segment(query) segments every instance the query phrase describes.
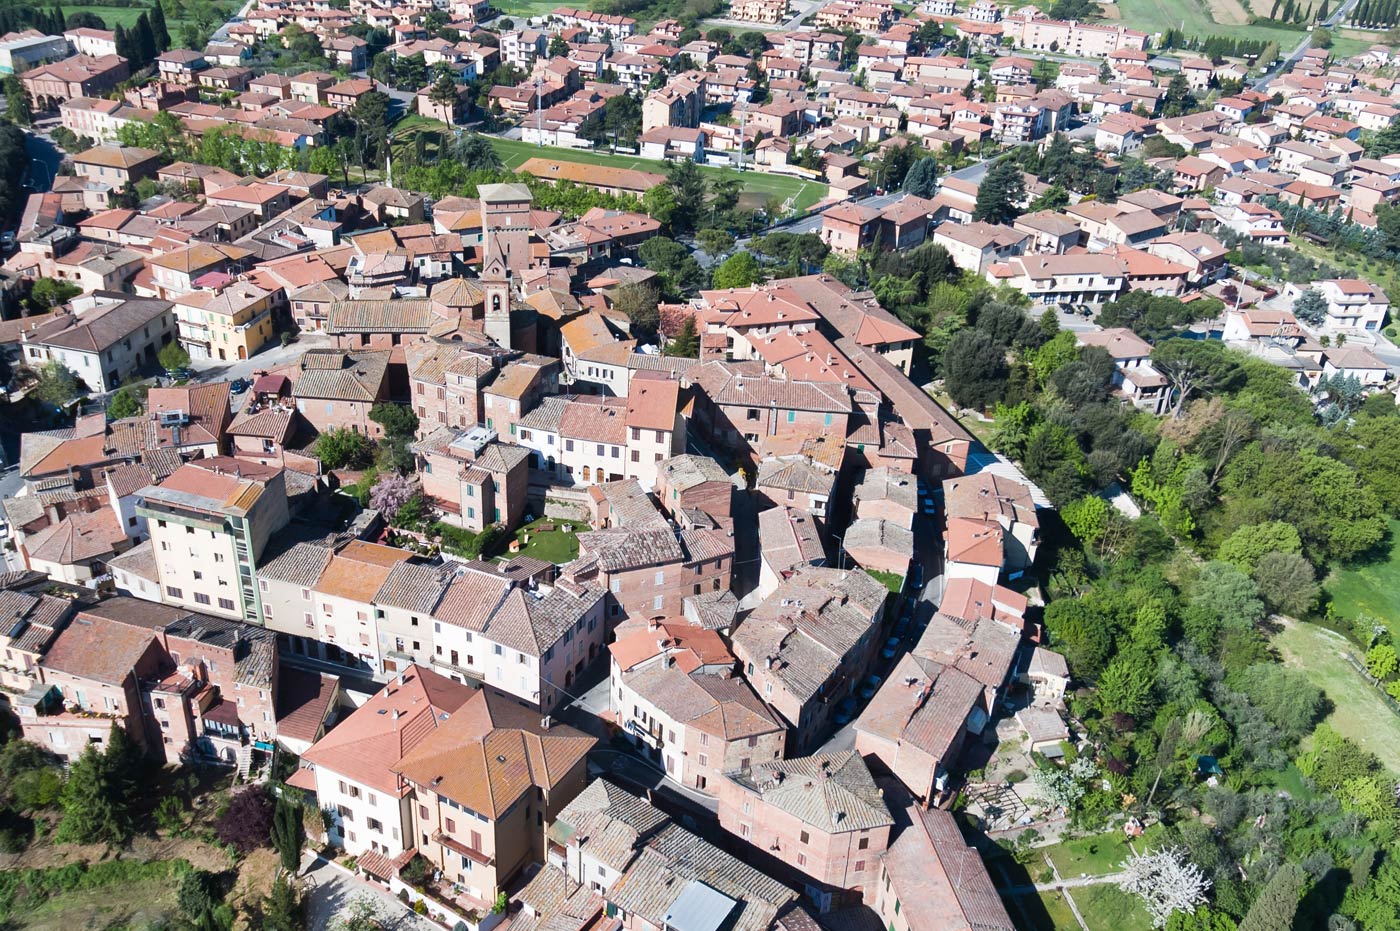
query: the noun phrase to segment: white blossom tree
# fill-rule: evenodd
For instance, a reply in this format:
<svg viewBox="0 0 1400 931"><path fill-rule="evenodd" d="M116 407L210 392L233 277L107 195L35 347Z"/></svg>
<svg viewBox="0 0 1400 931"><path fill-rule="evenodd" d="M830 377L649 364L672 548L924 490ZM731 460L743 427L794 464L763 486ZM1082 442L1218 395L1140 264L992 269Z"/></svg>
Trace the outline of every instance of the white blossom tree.
<svg viewBox="0 0 1400 931"><path fill-rule="evenodd" d="M1038 769L1033 775L1034 782L1045 799L1055 806L1070 809L1087 793L1087 783L1098 774L1097 766L1089 758L1079 757L1067 767L1062 768L1056 767Z"/></svg>
<svg viewBox="0 0 1400 931"><path fill-rule="evenodd" d="M1165 927L1172 914L1180 911L1190 913L1204 902L1211 883L1200 868L1186 859L1185 851L1179 847L1163 848L1132 856L1123 865L1119 885L1122 890L1140 897L1156 928Z"/></svg>

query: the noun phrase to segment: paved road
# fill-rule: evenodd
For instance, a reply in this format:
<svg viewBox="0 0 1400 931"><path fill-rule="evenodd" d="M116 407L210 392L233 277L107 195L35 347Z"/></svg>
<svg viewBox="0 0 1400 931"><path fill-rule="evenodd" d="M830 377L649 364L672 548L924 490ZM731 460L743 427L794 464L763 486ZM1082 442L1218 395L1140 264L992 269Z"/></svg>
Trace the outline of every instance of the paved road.
<svg viewBox="0 0 1400 931"><path fill-rule="evenodd" d="M1263 90L1274 77L1290 68L1300 60L1312 43L1312 33L1308 32L1289 56L1263 75L1254 85L1254 90ZM1329 29L1334 28L1344 21L1349 12L1356 6L1359 0L1347 0L1325 21L1324 26Z"/></svg>
<svg viewBox="0 0 1400 931"><path fill-rule="evenodd" d="M342 916L350 904L356 900L367 897L377 905L384 931L441 931L441 927L428 919L416 915L397 899L384 890L350 875L321 858L308 856L303 862L304 900L306 904L309 931L329 931L337 917Z"/></svg>
<svg viewBox="0 0 1400 931"><path fill-rule="evenodd" d="M227 41L229 27L243 21L257 2L257 0L248 0L231 18L212 33L209 41Z"/></svg>
<svg viewBox="0 0 1400 931"><path fill-rule="evenodd" d="M231 381L240 378L252 378L254 372L282 368L295 362L306 350L314 348L325 348L331 345L331 337L322 333L304 333L294 342L284 347L275 342L268 348L248 359L238 360L222 360L212 359L192 360L189 367L198 381Z"/></svg>

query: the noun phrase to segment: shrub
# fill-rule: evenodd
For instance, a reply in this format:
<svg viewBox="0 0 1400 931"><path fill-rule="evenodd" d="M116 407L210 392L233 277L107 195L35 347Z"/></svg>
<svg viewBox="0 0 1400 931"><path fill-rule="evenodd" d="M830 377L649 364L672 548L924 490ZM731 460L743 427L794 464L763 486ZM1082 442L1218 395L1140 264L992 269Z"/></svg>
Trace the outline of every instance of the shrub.
<svg viewBox="0 0 1400 931"><path fill-rule="evenodd" d="M1007 783L1014 785L1023 782L1028 778L1026 773L1021 770L1014 770L1008 774L1006 778Z"/></svg>
<svg viewBox="0 0 1400 931"><path fill-rule="evenodd" d="M216 831L220 841L231 846L241 854L246 854L259 847L268 846L270 842L274 808L273 801L265 788L259 786L246 789L233 797L228 807L216 823Z"/></svg>

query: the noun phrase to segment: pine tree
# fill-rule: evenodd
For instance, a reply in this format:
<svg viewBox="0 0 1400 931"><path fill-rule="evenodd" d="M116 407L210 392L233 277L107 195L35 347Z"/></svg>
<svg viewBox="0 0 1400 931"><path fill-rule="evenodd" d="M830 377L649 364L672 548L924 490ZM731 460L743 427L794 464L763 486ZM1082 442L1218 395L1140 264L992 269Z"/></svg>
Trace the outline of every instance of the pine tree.
<svg viewBox="0 0 1400 931"><path fill-rule="evenodd" d="M1019 166L1013 159L1002 159L988 171L979 187L975 206L974 219L994 223L1007 223L1019 214L1018 205L1025 197L1024 180Z"/></svg>
<svg viewBox="0 0 1400 931"><path fill-rule="evenodd" d="M171 39L168 29L163 8L159 1L152 6L150 21L156 47L158 53L163 53L171 48Z"/></svg>
<svg viewBox="0 0 1400 931"><path fill-rule="evenodd" d="M143 11L138 18L133 31L134 45L139 52L141 65L143 66L153 61L157 54L155 37L147 14Z"/></svg>
<svg viewBox="0 0 1400 931"><path fill-rule="evenodd" d="M133 831L131 804L135 789L135 778L140 753L123 729L113 726L106 752L100 754L90 745L72 766L61 797L64 814L57 831L58 840L73 842L98 842L116 846L127 842Z"/></svg>

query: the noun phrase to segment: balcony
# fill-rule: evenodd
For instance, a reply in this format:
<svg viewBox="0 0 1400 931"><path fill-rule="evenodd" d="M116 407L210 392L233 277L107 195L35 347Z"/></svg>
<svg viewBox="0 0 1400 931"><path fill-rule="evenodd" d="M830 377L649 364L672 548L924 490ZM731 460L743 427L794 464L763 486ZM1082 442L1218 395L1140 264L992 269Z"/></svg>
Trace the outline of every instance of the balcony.
<svg viewBox="0 0 1400 931"><path fill-rule="evenodd" d="M496 859L459 841L439 831L431 835L434 842L451 851L469 859L477 864L488 867L494 867Z"/></svg>

